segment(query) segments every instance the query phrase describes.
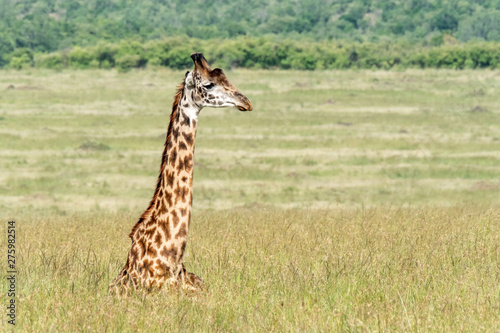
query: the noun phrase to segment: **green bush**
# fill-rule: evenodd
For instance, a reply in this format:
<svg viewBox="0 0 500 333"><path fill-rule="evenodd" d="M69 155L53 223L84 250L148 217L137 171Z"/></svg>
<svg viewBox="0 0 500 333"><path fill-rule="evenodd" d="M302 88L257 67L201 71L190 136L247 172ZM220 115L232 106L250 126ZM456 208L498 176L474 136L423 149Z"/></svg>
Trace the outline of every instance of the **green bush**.
<svg viewBox="0 0 500 333"><path fill-rule="evenodd" d="M117 52L117 48L115 45L102 42L99 42L94 50L96 59L99 64L99 68L106 69L113 68L115 65L115 55Z"/></svg>
<svg viewBox="0 0 500 333"><path fill-rule="evenodd" d="M80 69L84 69L89 68L91 61L95 59L93 52L91 52L91 49L85 49L78 47L74 47L68 54L68 56L69 66L73 68Z"/></svg>
<svg viewBox="0 0 500 333"><path fill-rule="evenodd" d="M116 66L118 70L118 71L123 72L129 71L130 69L139 67L141 59L139 55L132 54L126 54L116 59Z"/></svg>
<svg viewBox="0 0 500 333"><path fill-rule="evenodd" d="M168 67L176 69L184 69L192 67L192 61L189 55L193 52L189 47L177 46L168 51L165 58L166 60L165 64Z"/></svg>
<svg viewBox="0 0 500 333"><path fill-rule="evenodd" d="M134 61L131 59L136 59L137 63L129 68L140 67L144 67L147 62L146 54L144 49L144 45L136 41L127 41L127 40L119 43L116 49L116 54L113 55L118 63L118 59L121 59L121 64L117 64L117 67L123 68L123 65L129 65ZM132 58L127 56L135 56Z"/></svg>
<svg viewBox="0 0 500 333"><path fill-rule="evenodd" d="M32 63L30 59L26 56L24 55L20 57L12 57L10 61L9 66L11 68L20 70L20 69L32 67Z"/></svg>
<svg viewBox="0 0 500 333"><path fill-rule="evenodd" d="M9 65L10 68L16 69L20 69L32 67L34 64L34 57L33 53L30 49L26 48L19 48L15 50L14 50L10 56Z"/></svg>
<svg viewBox="0 0 500 333"><path fill-rule="evenodd" d="M58 70L63 68L63 58L61 54L59 53L52 53L48 54L38 54L35 58L35 65L37 68L41 68L56 69Z"/></svg>
<svg viewBox="0 0 500 333"><path fill-rule="evenodd" d="M275 40L269 37L251 38L244 35L233 39L220 39L205 41L193 38L185 38L175 37L152 41L142 44L136 41L123 41L118 44L102 43L87 48L75 47L67 53L61 52L46 54L38 54L35 62L37 67L58 69L67 67L76 68L116 68L120 71L125 71L146 66L162 66L177 69L192 68L192 62L189 56L192 52L204 52L211 65L226 68L260 68L269 69L273 68L306 70L359 68L364 69L443 68L459 69L472 68L500 68L500 42L479 42L459 43L448 38L445 44L438 46L425 46L400 43L396 44L389 41L382 41L378 43L343 43L335 41L321 42L286 40ZM19 69L33 66L33 55L30 49L15 49L7 58L10 67Z"/></svg>

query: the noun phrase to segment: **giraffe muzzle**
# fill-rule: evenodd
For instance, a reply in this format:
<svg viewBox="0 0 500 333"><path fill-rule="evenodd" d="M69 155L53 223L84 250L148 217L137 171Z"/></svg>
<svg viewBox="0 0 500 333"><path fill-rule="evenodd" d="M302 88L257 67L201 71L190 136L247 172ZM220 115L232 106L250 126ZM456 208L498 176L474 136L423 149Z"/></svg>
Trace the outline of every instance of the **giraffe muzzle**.
<svg viewBox="0 0 500 333"><path fill-rule="evenodd" d="M236 106L237 109L241 111L252 111L253 109L253 107L248 98L240 93L238 93L234 94L238 97L239 101L239 102Z"/></svg>
<svg viewBox="0 0 500 333"><path fill-rule="evenodd" d="M251 104L249 102L248 106L242 107L244 106L237 106L237 109L241 111L252 111L253 108Z"/></svg>

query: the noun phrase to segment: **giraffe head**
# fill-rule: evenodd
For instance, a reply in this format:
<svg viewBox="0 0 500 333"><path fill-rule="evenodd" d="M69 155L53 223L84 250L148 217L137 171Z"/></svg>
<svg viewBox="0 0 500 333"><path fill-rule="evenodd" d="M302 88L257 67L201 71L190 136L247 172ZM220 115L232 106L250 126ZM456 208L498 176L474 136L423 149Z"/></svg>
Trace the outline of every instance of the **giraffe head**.
<svg viewBox="0 0 500 333"><path fill-rule="evenodd" d="M192 100L200 109L205 106L214 107L235 107L241 111L251 111L253 107L247 97L240 93L236 87L228 80L222 69L216 68L212 70L201 52L191 54L195 67L193 71L186 73L185 82L185 87L190 95Z"/></svg>

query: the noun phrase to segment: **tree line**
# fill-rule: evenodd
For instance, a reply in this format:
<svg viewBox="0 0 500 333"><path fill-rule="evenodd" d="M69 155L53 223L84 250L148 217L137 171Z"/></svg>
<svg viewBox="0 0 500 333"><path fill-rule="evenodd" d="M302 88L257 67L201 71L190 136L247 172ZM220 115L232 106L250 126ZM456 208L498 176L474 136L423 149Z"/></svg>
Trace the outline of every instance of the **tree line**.
<svg viewBox="0 0 500 333"><path fill-rule="evenodd" d="M132 40L124 40L117 43L98 42L96 46L79 47L48 53L37 53L28 48L19 48L6 57L4 67L19 69L33 67L55 69L72 68L76 69L99 68L105 69L116 68L120 71L126 71L133 68L156 67L167 67L175 69L184 69L193 67L189 55L194 51L204 53L211 64L224 68L249 68L310 70L321 69L345 69L349 68L372 69L415 68L441 68L464 69L485 68L500 69L500 43L490 42L479 42L459 43L452 39L441 45L424 47L401 43L365 43L330 41L319 42L288 40L274 40L270 38L257 38L241 37L233 39L221 39L203 40L191 38L172 37L143 43Z"/></svg>
<svg viewBox="0 0 500 333"><path fill-rule="evenodd" d="M76 46L87 47L102 41L114 43L124 39L132 39L144 42L168 37L181 36L200 39L233 38L240 36L257 37L272 35L285 39L321 41L335 40L376 43L394 40L423 45L442 43L442 35L447 34L462 42L473 41L500 41L500 0L282 0L263 1L229 0L213 1L191 0L64 0L0 0L0 60L18 48L27 48L35 52L51 52Z"/></svg>

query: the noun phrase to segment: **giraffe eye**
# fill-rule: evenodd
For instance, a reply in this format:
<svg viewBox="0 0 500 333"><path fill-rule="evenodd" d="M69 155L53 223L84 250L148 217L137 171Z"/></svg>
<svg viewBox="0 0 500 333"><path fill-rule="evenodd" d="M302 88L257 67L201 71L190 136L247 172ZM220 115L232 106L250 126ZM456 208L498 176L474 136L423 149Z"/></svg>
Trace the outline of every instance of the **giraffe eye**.
<svg viewBox="0 0 500 333"><path fill-rule="evenodd" d="M215 85L212 83L208 83L210 84L204 85L204 88L208 90L213 88Z"/></svg>

